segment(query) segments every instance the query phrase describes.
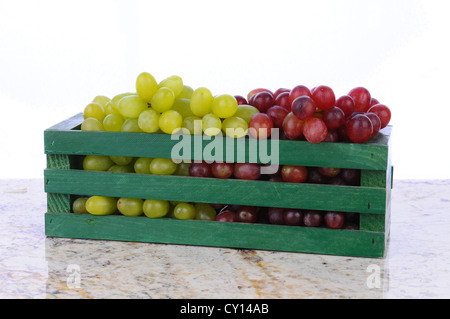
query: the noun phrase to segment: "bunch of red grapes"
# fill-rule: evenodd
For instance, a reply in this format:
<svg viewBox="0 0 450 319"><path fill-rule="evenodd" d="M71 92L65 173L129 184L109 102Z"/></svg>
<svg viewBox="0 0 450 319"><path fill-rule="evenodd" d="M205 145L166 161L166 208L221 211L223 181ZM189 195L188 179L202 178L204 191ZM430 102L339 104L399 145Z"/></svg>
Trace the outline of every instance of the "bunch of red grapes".
<svg viewBox="0 0 450 319"><path fill-rule="evenodd" d="M278 128L283 133L285 138L292 140L306 140L312 143L329 142L343 142L364 143L378 134L379 131L387 126L391 119L391 112L389 108L371 96L370 92L365 88L361 87L354 88L347 94L336 99L335 93L330 87L323 85L310 89L300 84L292 89L280 88L274 92L263 88L254 89L247 95L247 99L240 95L234 96L240 105L251 105L257 108L260 113L254 114L249 123L249 133L256 138L265 138L269 137L273 128Z"/></svg>
<svg viewBox="0 0 450 319"><path fill-rule="evenodd" d="M346 169L323 167L313 167L286 165L280 166L278 171L269 175L261 175L261 164L251 163L230 163L220 162L208 163L204 161L203 162L190 164L189 171L189 175L195 177L203 177L224 179L228 179L232 178L244 180L264 180L274 182L301 183L336 185L359 186L360 182L361 171L354 169ZM346 221L353 220L357 214L337 212L325 212L308 210L246 206L210 204L217 209L216 221L227 222L260 223L295 226L314 227L325 227L335 229L343 228Z"/></svg>
<svg viewBox="0 0 450 319"><path fill-rule="evenodd" d="M357 229L358 226L357 219L358 214L352 213L337 212L331 211L306 210L268 207L243 206L235 205L219 205L211 204L218 211L215 221L222 222L253 223L279 225L307 227L324 227L332 229L340 229L344 228L351 229Z"/></svg>
<svg viewBox="0 0 450 319"><path fill-rule="evenodd" d="M219 162L209 163L203 161L198 163L194 162L189 165L189 176L195 177L214 178L224 179L257 180L276 182L299 183L322 184L336 185L359 186L360 182L361 171L356 169L347 169L324 167L312 167L289 165L283 165L279 166L277 171L272 174L262 174L261 171L262 164L254 163L235 163Z"/></svg>

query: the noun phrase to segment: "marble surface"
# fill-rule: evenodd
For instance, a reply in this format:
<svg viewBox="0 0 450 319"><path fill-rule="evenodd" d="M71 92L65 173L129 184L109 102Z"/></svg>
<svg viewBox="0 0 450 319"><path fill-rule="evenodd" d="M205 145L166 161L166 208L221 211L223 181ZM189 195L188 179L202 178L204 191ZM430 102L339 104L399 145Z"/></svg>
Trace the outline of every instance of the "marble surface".
<svg viewBox="0 0 450 319"><path fill-rule="evenodd" d="M47 238L44 233L44 213L46 209L46 198L43 188L43 179L30 180L0 180L0 298L243 298L425 298L450 298L450 292L450 181L395 181L392 196L392 211L391 234L386 259L373 259L291 253L139 243Z"/></svg>

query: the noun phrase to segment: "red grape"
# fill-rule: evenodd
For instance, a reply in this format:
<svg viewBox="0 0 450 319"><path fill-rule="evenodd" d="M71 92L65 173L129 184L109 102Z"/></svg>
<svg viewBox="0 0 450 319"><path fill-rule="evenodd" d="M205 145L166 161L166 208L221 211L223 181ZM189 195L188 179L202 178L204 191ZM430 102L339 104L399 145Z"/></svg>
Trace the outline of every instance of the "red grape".
<svg viewBox="0 0 450 319"><path fill-rule="evenodd" d="M342 169L340 176L341 176L348 186L349 185L354 186L358 186L360 185L361 171L356 169Z"/></svg>
<svg viewBox="0 0 450 319"><path fill-rule="evenodd" d="M215 221L222 222L236 222L237 220L237 216L235 212L230 210L223 210L216 216Z"/></svg>
<svg viewBox="0 0 450 319"><path fill-rule="evenodd" d="M332 178L330 178L330 180L328 182L329 185L346 185L346 183L339 174L338 176L336 176Z"/></svg>
<svg viewBox="0 0 450 319"><path fill-rule="evenodd" d="M289 92L282 92L276 97L274 101L274 105L277 105L282 107L289 111L291 111L291 103L289 95Z"/></svg>
<svg viewBox="0 0 450 319"><path fill-rule="evenodd" d="M329 178L319 172L318 168L309 168L308 171L308 183L315 184L324 184L328 183Z"/></svg>
<svg viewBox="0 0 450 319"><path fill-rule="evenodd" d="M307 96L312 97L311 91L305 86L301 85L294 87L290 92L290 96L289 96L291 104L296 98L297 98L301 96Z"/></svg>
<svg viewBox="0 0 450 319"><path fill-rule="evenodd" d="M308 171L306 167L302 166L284 165L281 170L281 174L283 181L291 183L304 183L307 179L308 175Z"/></svg>
<svg viewBox="0 0 450 319"><path fill-rule="evenodd" d="M286 108L283 107L278 105L275 105L268 109L266 113L271 119L275 128L282 128L282 125L285 118L289 112Z"/></svg>
<svg viewBox="0 0 450 319"><path fill-rule="evenodd" d="M318 169L319 173L327 177L335 177L340 174L341 170L340 168L321 167L320 167Z"/></svg>
<svg viewBox="0 0 450 319"><path fill-rule="evenodd" d="M260 165L255 163L235 163L234 171L234 175L237 179L250 180L258 180L261 176L261 174Z"/></svg>
<svg viewBox="0 0 450 319"><path fill-rule="evenodd" d="M371 121L366 115L358 114L349 119L346 126L346 131L347 135L352 142L361 144L365 142L371 138L373 131L373 126Z"/></svg>
<svg viewBox="0 0 450 319"><path fill-rule="evenodd" d="M278 89L273 93L274 99L277 99L278 96L283 93L290 93L291 90L286 88L280 88Z"/></svg>
<svg viewBox="0 0 450 319"><path fill-rule="evenodd" d="M348 137L346 131L346 125L344 125L336 130L335 132L337 132L339 136L339 141L344 142L351 142L351 141Z"/></svg>
<svg viewBox="0 0 450 319"><path fill-rule="evenodd" d="M307 141L314 144L319 143L324 141L327 136L327 134L328 130L326 125L322 119L314 117L307 120L305 122L303 130L303 133Z"/></svg>
<svg viewBox="0 0 450 319"><path fill-rule="evenodd" d="M249 131L252 136L259 139L265 139L269 137L271 135L274 125L271 118L265 113L258 113L253 115L249 123Z"/></svg>
<svg viewBox="0 0 450 319"><path fill-rule="evenodd" d="M364 115L367 113L360 111L355 111L346 119L349 120L355 116L358 115Z"/></svg>
<svg viewBox="0 0 450 319"><path fill-rule="evenodd" d="M323 222L323 212L315 211L307 211L304 215L304 222L305 226L310 227L318 227L322 226Z"/></svg>
<svg viewBox="0 0 450 319"><path fill-rule="evenodd" d="M323 120L329 130L335 130L345 124L345 113L340 108L336 107L332 107L328 109L326 109L323 113Z"/></svg>
<svg viewBox="0 0 450 319"><path fill-rule="evenodd" d="M299 226L303 225L303 218L304 216L302 211L301 210L293 209L285 209L283 215L283 219L285 224L291 226Z"/></svg>
<svg viewBox="0 0 450 319"><path fill-rule="evenodd" d="M353 98L355 105L355 111L361 111L366 112L369 108L370 107L371 95L369 91L366 88L362 87L358 87L353 89L347 94Z"/></svg>
<svg viewBox="0 0 450 319"><path fill-rule="evenodd" d="M248 101L242 96L238 95L236 95L234 96L238 103L238 105L248 105Z"/></svg>
<svg viewBox="0 0 450 319"><path fill-rule="evenodd" d="M333 131L328 130L326 138L325 138L324 142L332 142L330 143L338 142L340 140L340 136L338 131L337 130Z"/></svg>
<svg viewBox="0 0 450 319"><path fill-rule="evenodd" d="M324 220L327 227L333 229L341 229L344 225L345 220L344 213L338 212L327 212L326 214L325 212Z"/></svg>
<svg viewBox="0 0 450 319"><path fill-rule="evenodd" d="M257 88L253 90L248 93L247 97L247 101L251 102L250 101L250 99L255 95L258 93L263 92L268 92L272 94L274 94L271 91L265 88Z"/></svg>
<svg viewBox="0 0 450 319"><path fill-rule="evenodd" d="M189 168L189 174L190 176L199 177L212 177L213 175L212 176L211 164L209 164L204 161L200 162L202 163L192 163Z"/></svg>
<svg viewBox="0 0 450 319"><path fill-rule="evenodd" d="M370 107L371 107L377 104L381 104L380 103L377 99L372 97L370 103Z"/></svg>
<svg viewBox="0 0 450 319"><path fill-rule="evenodd" d="M344 113L346 117L348 117L353 113L355 108L355 104L352 97L351 97L347 95L343 95L345 96L341 96L336 102L336 106L341 109Z"/></svg>
<svg viewBox="0 0 450 319"><path fill-rule="evenodd" d="M322 85L323 86L320 86L316 87L312 93L312 98L316 104L319 109L324 110L325 110L334 106L336 101L334 92L333 91L330 87Z"/></svg>
<svg viewBox="0 0 450 319"><path fill-rule="evenodd" d="M255 223L257 219L257 212L255 208L251 206L243 206L237 210L236 214L237 220L238 222L247 223Z"/></svg>
<svg viewBox="0 0 450 319"><path fill-rule="evenodd" d="M305 122L299 119L291 112L287 114L283 122L282 127L284 133L287 138L291 140L295 140L299 139L303 137L303 132L304 124Z"/></svg>
<svg viewBox="0 0 450 319"><path fill-rule="evenodd" d="M285 224L284 219L284 209L282 208L276 208L270 207L268 211L268 215L270 223L276 225L283 225Z"/></svg>
<svg viewBox="0 0 450 319"><path fill-rule="evenodd" d="M211 164L211 171L213 176L220 179L227 179L231 177L233 173L234 169L234 164L232 163L224 163L216 162Z"/></svg>
<svg viewBox="0 0 450 319"><path fill-rule="evenodd" d="M257 108L260 112L265 113L269 108L275 104L275 101L273 97L272 93L265 91L255 94L249 101L250 105L251 105Z"/></svg>
<svg viewBox="0 0 450 319"><path fill-rule="evenodd" d="M381 128L381 121L377 114L369 112L369 113L364 114L371 120L373 128L373 132L371 137L373 137L377 135Z"/></svg>
<svg viewBox="0 0 450 319"><path fill-rule="evenodd" d="M377 104L369 108L368 112L373 113L375 113L380 118L381 122L381 129L385 128L389 123L391 119L391 112L389 108L386 105L382 104Z"/></svg>
<svg viewBox="0 0 450 319"><path fill-rule="evenodd" d="M316 107L317 109L315 102L308 96L301 96L294 100L291 105L291 109L295 116L301 120L305 120L314 116L316 112Z"/></svg>

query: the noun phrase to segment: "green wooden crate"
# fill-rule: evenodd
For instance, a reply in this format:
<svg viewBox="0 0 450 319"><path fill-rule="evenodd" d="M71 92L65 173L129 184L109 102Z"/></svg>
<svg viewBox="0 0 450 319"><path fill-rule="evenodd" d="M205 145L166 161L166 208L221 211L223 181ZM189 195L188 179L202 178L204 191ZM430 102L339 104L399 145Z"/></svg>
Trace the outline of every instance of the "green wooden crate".
<svg viewBox="0 0 450 319"><path fill-rule="evenodd" d="M380 258L384 257L389 234L392 179L390 127L384 129L367 144L333 143L312 144L307 142L279 140L279 164L361 169L361 186L338 186L239 180L235 179L223 180L208 178L86 171L77 169L77 161L83 155L105 155L170 158L172 149L179 141L165 134L106 132L84 132L79 129L84 116L80 113L46 130L44 136L47 167L44 172L48 208L45 217L46 236L61 237L163 243L254 249ZM75 196L85 196L98 195L117 197L163 199L167 200L306 209L311 210L350 212L359 213L359 226L357 230L347 229L339 230L259 224L223 223L191 220L155 219L140 217L79 215L71 213L71 203ZM192 136L192 153L183 156L198 160L198 153L208 147L209 143L218 142L215 138ZM234 152L234 161L263 162L258 153L247 144L247 151L243 159ZM225 152L228 138L216 137L221 140ZM203 152L203 159L210 160L214 156ZM254 143L243 138L242 143Z"/></svg>

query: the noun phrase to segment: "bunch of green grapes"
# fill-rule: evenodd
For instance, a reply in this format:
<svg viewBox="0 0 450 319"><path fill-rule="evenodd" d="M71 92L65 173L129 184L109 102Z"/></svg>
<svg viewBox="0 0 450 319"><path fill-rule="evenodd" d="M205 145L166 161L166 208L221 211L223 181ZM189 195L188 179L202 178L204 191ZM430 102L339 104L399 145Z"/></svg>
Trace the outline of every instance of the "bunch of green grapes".
<svg viewBox="0 0 450 319"><path fill-rule="evenodd" d="M94 171L103 171L125 173L152 174L155 175L166 175L189 176L189 163L180 162L164 158L155 158L120 156L88 155L83 158L82 165L83 170Z"/></svg>
<svg viewBox="0 0 450 319"><path fill-rule="evenodd" d="M103 216L117 214L132 217L145 216L149 218L173 218L183 220L201 220L214 221L216 217L216 211L212 205L205 203L178 202L165 200L130 198L122 197L118 198L114 197L93 195L89 197L79 197L73 202L72 209L74 214L89 214Z"/></svg>
<svg viewBox="0 0 450 319"><path fill-rule="evenodd" d="M111 99L105 96L98 95L84 108L84 120L81 126L82 131L100 131L160 133L171 134L182 132L184 134L203 134L214 136L220 133L237 138L247 134L250 119L252 115L259 111L255 107L248 105L239 105L235 97L228 94L214 96L208 88L202 87L195 89L185 84L180 76L172 75L158 82L153 75L147 72L142 72L137 76L135 84L136 92L127 92L118 94Z"/></svg>

